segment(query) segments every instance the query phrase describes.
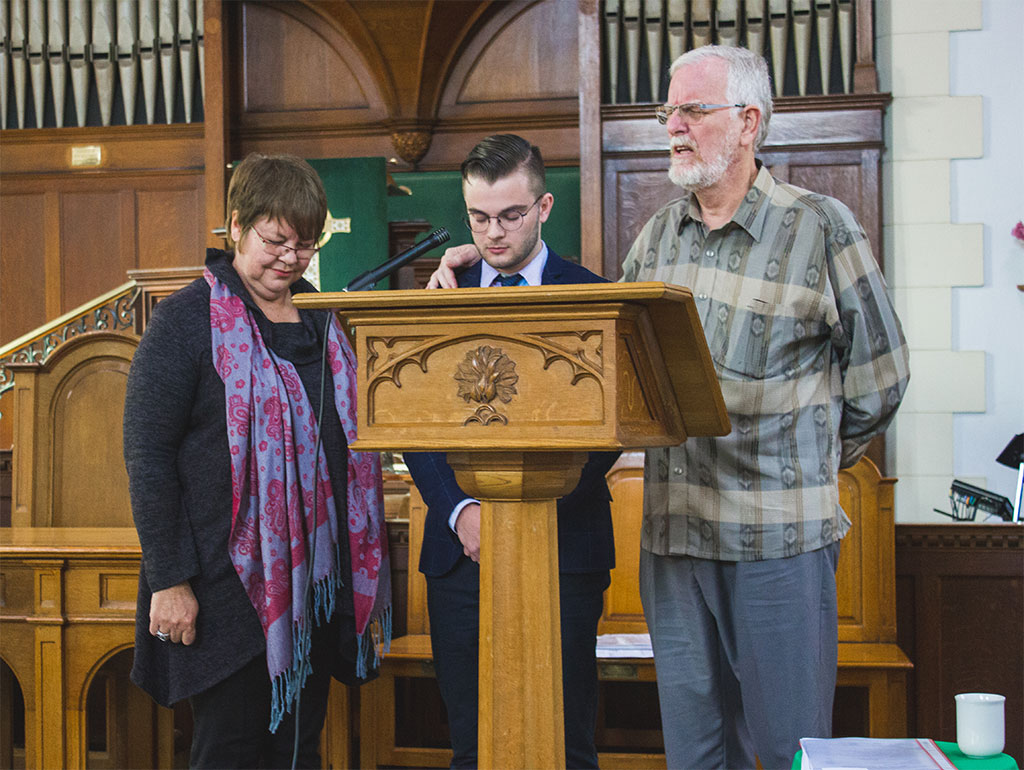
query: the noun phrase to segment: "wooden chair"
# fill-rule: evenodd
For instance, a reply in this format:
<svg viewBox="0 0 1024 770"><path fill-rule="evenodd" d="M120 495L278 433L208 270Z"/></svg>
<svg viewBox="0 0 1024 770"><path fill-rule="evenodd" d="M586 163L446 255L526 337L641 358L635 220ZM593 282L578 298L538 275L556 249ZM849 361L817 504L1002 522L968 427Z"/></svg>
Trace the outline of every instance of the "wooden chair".
<svg viewBox="0 0 1024 770"><path fill-rule="evenodd" d="M911 663L896 644L893 488L895 480L882 478L874 464L866 459L839 475L840 502L855 525L843 542L837 574L839 617L839 654L838 687L863 688L866 692L868 734L873 737L903 737L906 732L906 675ZM360 766L446 767L451 756L450 749L399 740L396 726L403 713L397 705L404 680L428 680L434 678L426 603L426 582L417 569L426 507L413 486L409 506L408 634L394 640L382 667L381 678L361 690ZM646 633L638 582L643 493L643 452L625 452L608 474L617 557L598 633ZM604 715L599 715L599 743L636 746L636 751L601 752L599 761L604 768L665 767L664 755L652 748L660 742L660 729L652 709L650 729L615 730L604 726ZM598 668L603 690L620 683L648 683L651 688L655 679L654 660L648 659L601 659Z"/></svg>

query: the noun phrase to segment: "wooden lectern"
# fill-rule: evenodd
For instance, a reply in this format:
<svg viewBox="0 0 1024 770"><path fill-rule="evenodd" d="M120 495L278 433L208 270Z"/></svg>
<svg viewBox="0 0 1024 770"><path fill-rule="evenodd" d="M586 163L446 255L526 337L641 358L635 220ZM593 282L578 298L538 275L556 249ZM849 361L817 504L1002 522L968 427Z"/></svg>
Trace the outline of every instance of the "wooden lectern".
<svg viewBox="0 0 1024 770"><path fill-rule="evenodd" d="M334 309L354 341L358 362L358 440L350 445L357 450L445 450L462 490L482 501L480 578L479 763L482 768L565 767L560 644L556 500L575 488L588 451L677 445L690 436L728 434L729 421L690 290L661 283L633 283L296 295L297 306Z"/></svg>

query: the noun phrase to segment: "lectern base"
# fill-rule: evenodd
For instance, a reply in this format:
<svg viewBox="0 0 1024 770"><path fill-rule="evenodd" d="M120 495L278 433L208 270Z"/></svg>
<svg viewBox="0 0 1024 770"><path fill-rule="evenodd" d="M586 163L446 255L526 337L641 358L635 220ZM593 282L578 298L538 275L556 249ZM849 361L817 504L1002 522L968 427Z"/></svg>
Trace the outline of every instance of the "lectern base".
<svg viewBox="0 0 1024 770"><path fill-rule="evenodd" d="M575 488L588 454L579 452L530 452L448 453L449 462L463 491L481 500L480 636L479 663L479 724L478 755L480 768L565 768L556 500Z"/></svg>

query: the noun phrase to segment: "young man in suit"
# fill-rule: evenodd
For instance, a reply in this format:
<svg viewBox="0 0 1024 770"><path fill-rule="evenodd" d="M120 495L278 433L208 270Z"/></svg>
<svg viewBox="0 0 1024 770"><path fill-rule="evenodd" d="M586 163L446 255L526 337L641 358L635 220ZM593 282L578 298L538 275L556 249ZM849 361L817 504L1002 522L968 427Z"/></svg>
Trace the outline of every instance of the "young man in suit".
<svg viewBox="0 0 1024 770"><path fill-rule="evenodd" d="M426 575L434 666L448 713L453 754L452 767L477 766L480 504L461 491L444 453L405 453L405 460L428 507L419 568ZM548 219L555 199L546 189L544 167L539 149L516 135L494 135L477 144L462 165L463 191L473 243L447 252L473 251L483 258L457 276L459 287L591 283L605 280L552 252L541 238L541 224ZM584 468L578 486L558 503L560 607L566 759L568 767L598 767L594 738L597 704L596 630L615 557L606 475L619 453L593 452Z"/></svg>

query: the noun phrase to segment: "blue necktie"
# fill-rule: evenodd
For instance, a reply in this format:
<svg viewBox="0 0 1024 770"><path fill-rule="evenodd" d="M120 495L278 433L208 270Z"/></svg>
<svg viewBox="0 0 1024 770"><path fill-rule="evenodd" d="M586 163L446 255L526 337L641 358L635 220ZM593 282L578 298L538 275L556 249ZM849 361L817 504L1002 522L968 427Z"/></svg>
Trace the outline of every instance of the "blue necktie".
<svg viewBox="0 0 1024 770"><path fill-rule="evenodd" d="M518 273L511 275L505 275L499 273L492 283L495 286L518 286L527 285L527 281L522 275Z"/></svg>

